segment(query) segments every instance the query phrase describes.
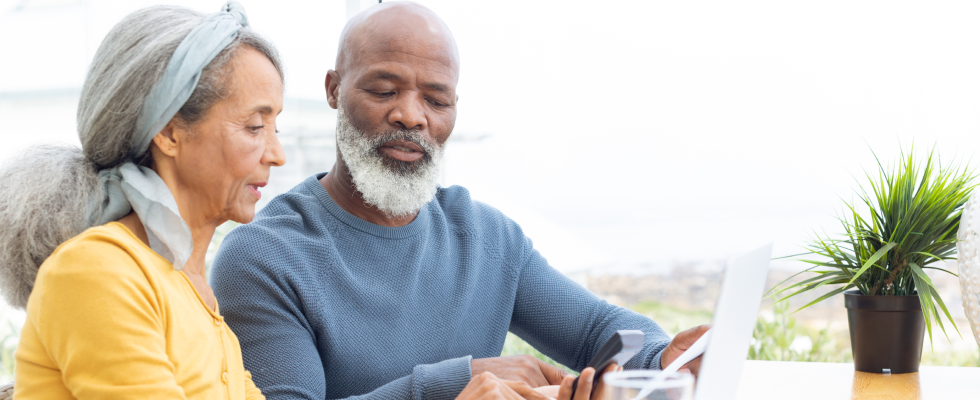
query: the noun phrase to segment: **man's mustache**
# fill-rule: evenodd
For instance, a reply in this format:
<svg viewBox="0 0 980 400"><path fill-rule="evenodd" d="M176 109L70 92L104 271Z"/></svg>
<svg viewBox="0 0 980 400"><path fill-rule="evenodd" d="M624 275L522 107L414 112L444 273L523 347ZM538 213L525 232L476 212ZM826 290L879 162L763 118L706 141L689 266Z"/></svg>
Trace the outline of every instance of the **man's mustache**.
<svg viewBox="0 0 980 400"><path fill-rule="evenodd" d="M423 158L417 161L426 161L431 159L431 155L435 150L432 144L425 140L421 133L417 131L393 130L391 131L385 131L381 133L372 140L372 147L374 151L380 154L384 154L380 149L387 143L394 141L401 141L413 143L419 147L423 154Z"/></svg>

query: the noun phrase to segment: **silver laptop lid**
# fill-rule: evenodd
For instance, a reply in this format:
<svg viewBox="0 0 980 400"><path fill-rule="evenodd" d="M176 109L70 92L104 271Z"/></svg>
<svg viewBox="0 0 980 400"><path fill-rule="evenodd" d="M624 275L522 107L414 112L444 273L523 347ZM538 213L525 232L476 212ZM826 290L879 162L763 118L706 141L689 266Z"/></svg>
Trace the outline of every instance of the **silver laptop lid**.
<svg viewBox="0 0 980 400"><path fill-rule="evenodd" d="M743 365L747 355L764 289L771 255L772 243L758 249L731 259L726 267L720 293L718 297L712 322L711 335L700 367L695 394L695 400L714 400L735 399Z"/></svg>

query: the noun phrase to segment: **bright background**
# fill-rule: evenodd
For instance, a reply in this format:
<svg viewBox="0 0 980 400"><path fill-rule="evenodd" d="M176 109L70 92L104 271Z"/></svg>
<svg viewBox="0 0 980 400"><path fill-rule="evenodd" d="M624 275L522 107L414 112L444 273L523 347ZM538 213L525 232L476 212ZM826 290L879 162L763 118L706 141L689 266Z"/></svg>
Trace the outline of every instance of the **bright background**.
<svg viewBox="0 0 980 400"><path fill-rule="evenodd" d="M456 36L462 57L457 133L486 139L449 147L446 182L461 184L480 194L518 204L579 238L611 262L625 265L725 257L772 240L778 254L793 254L809 230L832 225L840 196L851 198L854 175L873 165L872 149L887 161L895 158L901 145L937 146L944 157L970 158L980 147L980 4L973 2L931 3L827 1L808 4L781 1L731 2L565 1L421 1L443 17ZM45 109L42 115L18 114L18 107L45 94L78 92L93 53L109 28L129 12L158 1L0 0L0 40L5 58L0 64L0 97L4 125L0 157L13 154L31 143L54 140L77 142L74 126L75 99ZM323 77L334 61L337 40L346 16L344 1L244 1L254 28L279 45L287 68L287 98L324 101ZM221 1L173 1L208 13ZM288 113L279 123L290 126Z"/></svg>
<svg viewBox="0 0 980 400"><path fill-rule="evenodd" d="M837 231L834 215L845 199L853 199L854 177L875 166L872 150L885 162L893 162L902 147L936 148L945 160L970 160L980 148L980 2L837 1L805 2L767 1L734 2L458 0L422 0L445 20L456 36L462 59L458 125L447 154L443 184L460 184L520 222L551 263L569 274L651 273L667 271L678 264L720 260L773 240L776 255L795 254L811 230ZM159 1L0 0L0 122L0 160L38 142L77 142L73 115L87 66L104 34L127 13ZM287 70L287 108L279 120L291 163L273 175L272 193L284 191L305 177L332 165L334 113L324 103L323 78L333 62L346 11L344 1L243 0L253 27L279 45ZM216 11L222 2L216 1L169 1L205 12Z"/></svg>

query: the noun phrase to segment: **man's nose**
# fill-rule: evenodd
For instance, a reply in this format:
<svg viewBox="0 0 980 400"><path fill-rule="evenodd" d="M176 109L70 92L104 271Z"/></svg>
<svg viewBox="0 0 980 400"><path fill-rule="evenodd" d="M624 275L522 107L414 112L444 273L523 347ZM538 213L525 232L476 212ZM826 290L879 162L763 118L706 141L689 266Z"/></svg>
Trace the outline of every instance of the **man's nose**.
<svg viewBox="0 0 980 400"><path fill-rule="evenodd" d="M425 130L427 126L427 122L422 102L425 101L416 95L406 95L397 101L394 108L389 114L389 123L401 129L412 130Z"/></svg>

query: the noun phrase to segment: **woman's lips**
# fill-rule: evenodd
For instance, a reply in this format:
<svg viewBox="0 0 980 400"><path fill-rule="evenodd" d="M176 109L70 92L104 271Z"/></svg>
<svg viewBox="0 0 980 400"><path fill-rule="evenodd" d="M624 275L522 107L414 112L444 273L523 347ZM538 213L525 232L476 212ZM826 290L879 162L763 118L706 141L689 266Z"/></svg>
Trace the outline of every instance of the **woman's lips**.
<svg viewBox="0 0 980 400"><path fill-rule="evenodd" d="M262 199L261 198L261 193L259 190L259 188L266 186L267 182L257 182L255 183L249 184L246 186L249 190L256 198L256 200Z"/></svg>
<svg viewBox="0 0 980 400"><path fill-rule="evenodd" d="M392 158L400 161L409 162L413 162L420 159L425 155L424 151L418 144L408 141L395 140L382 144L380 151Z"/></svg>

